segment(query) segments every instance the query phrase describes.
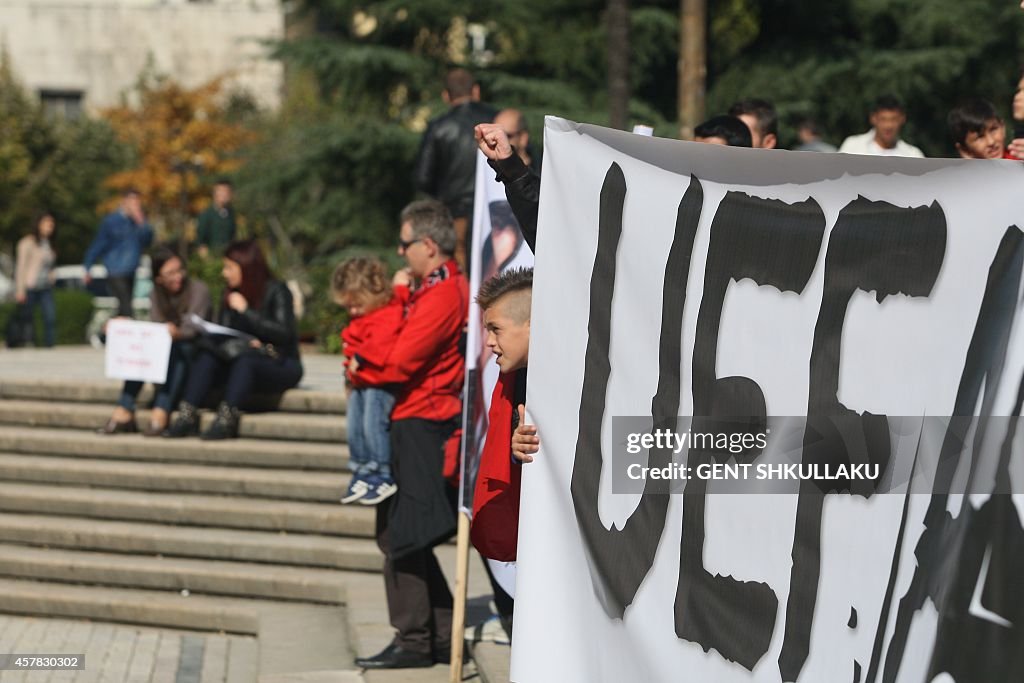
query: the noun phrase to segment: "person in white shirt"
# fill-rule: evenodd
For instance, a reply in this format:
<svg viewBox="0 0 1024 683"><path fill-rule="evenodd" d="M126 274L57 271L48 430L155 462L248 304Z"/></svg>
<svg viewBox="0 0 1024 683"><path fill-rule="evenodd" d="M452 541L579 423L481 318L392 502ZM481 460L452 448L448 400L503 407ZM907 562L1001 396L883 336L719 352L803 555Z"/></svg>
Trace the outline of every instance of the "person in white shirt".
<svg viewBox="0 0 1024 683"><path fill-rule="evenodd" d="M901 102L893 95L884 95L877 99L869 117L872 129L865 133L848 137L839 148L839 152L844 153L885 156L897 156L923 158L924 156L920 149L900 139L900 131L906 120L905 110Z"/></svg>

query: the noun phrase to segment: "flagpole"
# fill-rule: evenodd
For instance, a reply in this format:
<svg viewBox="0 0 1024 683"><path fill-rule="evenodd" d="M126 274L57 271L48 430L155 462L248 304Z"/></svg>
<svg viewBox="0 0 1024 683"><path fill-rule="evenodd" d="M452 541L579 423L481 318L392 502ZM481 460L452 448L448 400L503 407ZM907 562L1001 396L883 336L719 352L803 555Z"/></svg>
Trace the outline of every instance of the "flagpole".
<svg viewBox="0 0 1024 683"><path fill-rule="evenodd" d="M462 679L466 607L468 591L469 547L470 518L464 511L459 511L458 516L456 574L452 628L451 640L450 683L459 683Z"/></svg>

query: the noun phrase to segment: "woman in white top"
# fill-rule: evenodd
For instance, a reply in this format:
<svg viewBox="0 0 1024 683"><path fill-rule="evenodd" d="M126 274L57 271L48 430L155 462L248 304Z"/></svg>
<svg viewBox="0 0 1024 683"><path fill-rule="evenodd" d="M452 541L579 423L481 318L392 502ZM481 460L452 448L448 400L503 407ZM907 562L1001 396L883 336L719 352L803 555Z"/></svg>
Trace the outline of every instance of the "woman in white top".
<svg viewBox="0 0 1024 683"><path fill-rule="evenodd" d="M34 226L33 233L25 236L17 243L15 280L16 290L16 299L20 306L19 314L30 324L34 317L34 308L38 306L42 312L44 327L44 346L53 347L55 342L55 307L53 291L53 268L55 264L56 255L51 243L55 230L55 219L49 212L43 212L38 216Z"/></svg>

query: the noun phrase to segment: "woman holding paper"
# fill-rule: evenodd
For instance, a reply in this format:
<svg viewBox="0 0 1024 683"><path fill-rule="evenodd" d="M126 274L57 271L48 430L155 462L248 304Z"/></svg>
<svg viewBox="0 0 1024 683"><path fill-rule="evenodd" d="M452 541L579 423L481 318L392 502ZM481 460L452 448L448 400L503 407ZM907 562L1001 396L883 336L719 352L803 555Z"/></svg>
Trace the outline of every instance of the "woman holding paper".
<svg viewBox="0 0 1024 683"><path fill-rule="evenodd" d="M224 253L222 275L226 286L216 323L229 330L205 329L178 413L167 435L174 438L195 435L199 430L198 408L214 386L224 386L224 398L218 407L216 420L200 437L204 439L235 438L238 433L241 405L253 394L283 392L298 385L303 373L299 356L298 335L292 295L286 284L273 278L262 252L255 240L231 242Z"/></svg>
<svg viewBox="0 0 1024 683"><path fill-rule="evenodd" d="M212 310L211 296L208 288L202 281L189 279L184 261L176 252L167 247L156 247L151 254L152 270L154 274L154 286L150 294L150 322L167 324L172 340L166 383L156 387L149 427L143 433L147 436L158 436L165 432L173 405L179 399L184 385L198 330L188 319L193 315L208 319ZM106 434L128 433L138 431L135 419L136 399L144 383L136 381L126 381L121 396L112 416L100 432Z"/></svg>

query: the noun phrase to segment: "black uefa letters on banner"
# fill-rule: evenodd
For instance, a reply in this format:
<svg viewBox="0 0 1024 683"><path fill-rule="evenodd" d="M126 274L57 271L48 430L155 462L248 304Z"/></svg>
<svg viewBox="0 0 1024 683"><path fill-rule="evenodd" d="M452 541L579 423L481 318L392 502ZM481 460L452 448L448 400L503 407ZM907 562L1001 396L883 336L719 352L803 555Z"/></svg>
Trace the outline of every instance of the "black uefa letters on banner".
<svg viewBox="0 0 1024 683"><path fill-rule="evenodd" d="M827 226L821 208L813 198L794 204L729 191L713 217L692 361L683 358L682 331L688 277L705 193L699 180L692 176L680 203L664 276L658 383L651 407L653 429L673 429L679 411L683 372L691 371L695 420L746 414L753 423L767 419L765 395L750 377L715 377L721 315L729 283L748 278L759 284L802 295L815 269ZM895 630L885 654L882 681L895 682L904 655L912 615L931 599L940 613L930 677L946 671L963 682L1024 680L1024 597L1014 585L1024 573L1024 534L1010 496L996 495L978 511L966 503L955 521L946 510L947 494L934 494L916 551L918 567L907 595L898 601ZM946 218L940 205L906 208L858 197L842 210L829 236L824 268L824 289L808 365L810 381L807 415L848 417L832 434L804 433L804 462L888 464L891 454L888 418L844 406L838 399L842 333L848 307L856 291L874 292L879 304L887 296L929 297L941 271L946 251ZM622 529L605 529L597 507L603 459L601 441L610 372L611 311L627 181L619 164L610 165L601 190L597 249L590 282L589 330L571 492L596 594L609 617L621 619L650 570L665 528L669 497L646 492ZM752 670L770 647L780 600L769 584L710 574L703 565L706 483L696 478L686 483L678 585L675 598L675 635ZM985 432L985 419L973 417L984 385L982 416L987 414L1001 373L1024 265L1024 234L1011 225L993 259L981 308L961 377L955 410L943 446L934 490L946 490L962 458L963 436L973 423L978 441ZM822 514L825 494L873 495L874 482L839 481L826 487L812 480L801 483L792 548L793 562L779 669L783 681L797 681L807 660L820 575ZM883 667L882 656L906 525L908 495L865 682L874 683ZM1014 431L1010 420L996 485L998 492L1009 492L1008 464ZM994 615L987 621L969 613L968 606L980 587L981 601ZM673 450L652 448L648 460L652 469L670 464ZM688 465L717 458L719 454L691 449ZM857 617L857 605L852 605L848 628L873 627ZM853 661L852 681L860 683L864 667Z"/></svg>

